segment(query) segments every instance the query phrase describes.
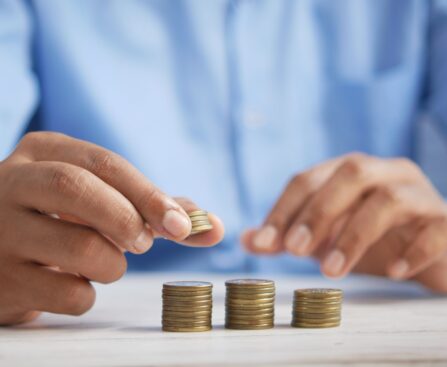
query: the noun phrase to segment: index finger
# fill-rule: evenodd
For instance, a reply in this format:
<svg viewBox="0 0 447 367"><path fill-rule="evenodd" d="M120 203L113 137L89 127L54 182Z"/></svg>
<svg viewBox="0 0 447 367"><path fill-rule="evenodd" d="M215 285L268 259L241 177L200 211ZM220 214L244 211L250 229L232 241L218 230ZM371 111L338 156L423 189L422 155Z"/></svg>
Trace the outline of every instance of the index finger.
<svg viewBox="0 0 447 367"><path fill-rule="evenodd" d="M60 161L81 167L89 171L124 195L135 207L152 229L164 237L177 242L186 238L191 230L191 223L184 209L174 200L164 193L149 181L140 171L119 155L99 146L61 134L47 132L49 133L35 133L27 134L17 148L18 153L32 160L41 161Z"/></svg>

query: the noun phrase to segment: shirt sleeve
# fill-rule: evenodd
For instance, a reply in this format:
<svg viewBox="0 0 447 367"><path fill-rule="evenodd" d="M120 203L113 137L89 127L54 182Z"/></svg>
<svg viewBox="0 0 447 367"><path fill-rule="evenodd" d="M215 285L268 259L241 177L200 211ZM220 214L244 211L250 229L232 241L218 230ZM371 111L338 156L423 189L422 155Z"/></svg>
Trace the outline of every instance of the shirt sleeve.
<svg viewBox="0 0 447 367"><path fill-rule="evenodd" d="M28 6L21 0L0 0L0 161L10 153L29 121L34 111L38 96L36 82L32 72L31 53L32 22Z"/></svg>
<svg viewBox="0 0 447 367"><path fill-rule="evenodd" d="M447 134L447 0L435 0L432 7L429 31L428 69L428 78L426 107L429 118Z"/></svg>

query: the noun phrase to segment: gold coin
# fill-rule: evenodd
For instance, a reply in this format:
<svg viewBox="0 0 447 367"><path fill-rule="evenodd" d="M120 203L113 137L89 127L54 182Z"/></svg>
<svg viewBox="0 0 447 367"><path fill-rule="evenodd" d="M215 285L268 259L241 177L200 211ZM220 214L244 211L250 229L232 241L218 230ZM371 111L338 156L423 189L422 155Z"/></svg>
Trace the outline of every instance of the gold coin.
<svg viewBox="0 0 447 367"><path fill-rule="evenodd" d="M202 215L207 215L208 213L207 211L201 210L194 210L196 211L192 211L188 213L187 213L189 217L192 217Z"/></svg>
<svg viewBox="0 0 447 367"><path fill-rule="evenodd" d="M163 303L163 308L171 308L173 307L187 309L203 310L199 307L202 307L206 309L207 306L209 310L212 306L212 304L211 302L207 303L202 303L198 304L194 303L189 303L183 302L181 303L177 302L175 303Z"/></svg>
<svg viewBox="0 0 447 367"><path fill-rule="evenodd" d="M208 212L206 211L198 211L196 212L192 212L192 214L188 214L188 216L192 219L194 219L198 217L208 217Z"/></svg>
<svg viewBox="0 0 447 367"><path fill-rule="evenodd" d="M207 231L213 229L213 226L210 224L207 224L203 225L193 226L192 229L191 233L196 232L203 231Z"/></svg>
<svg viewBox="0 0 447 367"><path fill-rule="evenodd" d="M325 288L309 288L305 289L297 289L293 292L295 296L304 297L308 297L315 298L319 297L323 298L332 297L337 297L341 298L343 295L343 291L339 289Z"/></svg>
<svg viewBox="0 0 447 367"><path fill-rule="evenodd" d="M211 300L212 298L212 294L211 292L207 293L198 293L194 294L187 292L176 292L178 293L170 292L162 292L162 298L165 297L175 297L185 299L194 299L198 297L199 299L202 298L209 297Z"/></svg>
<svg viewBox="0 0 447 367"><path fill-rule="evenodd" d="M229 280L224 283L228 287L245 287L249 288L272 287L274 286L274 282L270 280L260 279L232 279L234 280Z"/></svg>
<svg viewBox="0 0 447 367"><path fill-rule="evenodd" d="M212 225L208 225L206 226L202 226L195 228L192 229L190 234L189 234L190 236L201 233L210 231L214 228L213 227Z"/></svg>
<svg viewBox="0 0 447 367"><path fill-rule="evenodd" d="M197 314L191 313L173 312L169 312L163 311L161 317L163 318L176 319L180 319L197 320L195 319L207 320L211 318L212 314L213 313Z"/></svg>
<svg viewBox="0 0 447 367"><path fill-rule="evenodd" d="M211 223L208 221L199 221L197 222L192 222L192 230L194 230L196 228L203 226L211 226Z"/></svg>
<svg viewBox="0 0 447 367"><path fill-rule="evenodd" d="M321 310L313 308L295 308L291 311L295 315L302 314L319 315L336 314L341 315L341 311L339 310L333 310L321 309Z"/></svg>
<svg viewBox="0 0 447 367"><path fill-rule="evenodd" d="M163 304L163 309L168 310L177 311L175 310L186 311L204 311L211 310L212 308L212 303L209 304L193 305L186 304L186 305L182 303L182 304L177 303L173 304L167 303L169 304Z"/></svg>
<svg viewBox="0 0 447 367"><path fill-rule="evenodd" d="M207 286L200 288L196 288L180 287L174 288L176 287L164 287L162 290L163 293L170 294L176 294L183 296L183 295L187 296L188 295L199 295L212 294L212 291L213 287L211 286Z"/></svg>
<svg viewBox="0 0 447 367"><path fill-rule="evenodd" d="M294 307L292 310L293 313L298 314L304 313L307 314L341 314L341 309L339 308L319 308L299 307Z"/></svg>
<svg viewBox="0 0 447 367"><path fill-rule="evenodd" d="M318 324L312 324L304 322L296 322L291 324L292 327L305 328L327 328L340 326L340 322L334 322Z"/></svg>
<svg viewBox="0 0 447 367"><path fill-rule="evenodd" d="M184 291L188 292L198 290L206 290L212 288L213 284L209 282L197 281L177 281L173 282L168 282L163 284L164 289L169 289L179 291L179 292Z"/></svg>
<svg viewBox="0 0 447 367"><path fill-rule="evenodd" d="M236 304L250 304L255 305L259 304L274 303L275 298L274 297L264 298L246 299L236 298L227 297L225 301L230 302Z"/></svg>
<svg viewBox="0 0 447 367"><path fill-rule="evenodd" d="M339 302L335 302L331 301L325 302L320 302L304 301L305 300L301 301L294 301L293 303L294 305L317 306L329 306L327 307L335 306L339 306L343 303Z"/></svg>
<svg viewBox="0 0 447 367"><path fill-rule="evenodd" d="M267 309L274 310L274 305L272 304L266 304L252 305L242 304L236 305L232 303L227 302L225 306L226 306L226 309L230 311L237 312L240 310L250 310L253 312L258 312L261 310L265 310Z"/></svg>
<svg viewBox="0 0 447 367"><path fill-rule="evenodd" d="M303 322L316 324L330 322L338 322L341 320L341 316L339 315L334 317L320 318L308 318L302 317L298 315L295 315L292 319L297 322Z"/></svg>
<svg viewBox="0 0 447 367"><path fill-rule="evenodd" d="M294 312L293 314L295 318L310 319L321 319L337 317L340 318L341 316L342 315L338 312L330 313L322 313Z"/></svg>
<svg viewBox="0 0 447 367"><path fill-rule="evenodd" d="M171 309L176 310L174 309L179 309L187 311L200 311L211 310L213 306L213 302L202 304L197 304L192 307L188 304L181 303L177 302L173 303L174 302L163 302L163 309Z"/></svg>
<svg viewBox="0 0 447 367"><path fill-rule="evenodd" d="M207 326L193 327L179 327L171 326L165 325L167 326L163 326L162 329L163 331L176 332L199 332L208 331L212 329L212 327L211 325Z"/></svg>
<svg viewBox="0 0 447 367"><path fill-rule="evenodd" d="M183 306L193 304L197 306L205 306L211 304L212 306L213 300L211 299L206 299L196 300L189 298L184 297L186 298L182 299L178 299L166 298L162 298L163 305L175 305L173 306L181 305Z"/></svg>
<svg viewBox="0 0 447 367"><path fill-rule="evenodd" d="M191 218L191 222L193 226L194 225L198 223L203 222L210 223L209 217L207 216L199 216L201 217L197 217Z"/></svg>
<svg viewBox="0 0 447 367"><path fill-rule="evenodd" d="M249 294L237 293L233 293L227 292L226 297L229 298L234 299L238 299L253 300L267 298L274 299L275 297L275 293L258 293L260 294L253 293Z"/></svg>
<svg viewBox="0 0 447 367"><path fill-rule="evenodd" d="M198 327L209 326L212 324L211 320L207 320L204 322L190 322L192 321L181 322L177 320L173 321L167 320L162 320L162 325L164 326L183 327Z"/></svg>
<svg viewBox="0 0 447 367"><path fill-rule="evenodd" d="M203 216L199 216L191 217L190 219L192 224L193 223L200 221L203 221L210 222L208 215L204 215Z"/></svg>
<svg viewBox="0 0 447 367"><path fill-rule="evenodd" d="M212 319L180 319L162 318L162 322L164 325L168 325L189 326L199 326L206 325L210 324L211 320Z"/></svg>
<svg viewBox="0 0 447 367"><path fill-rule="evenodd" d="M257 314L273 314L274 312L274 308L272 307L267 308L251 309L246 309L227 307L226 310L227 314L231 314L232 315L236 314L241 316Z"/></svg>
<svg viewBox="0 0 447 367"><path fill-rule="evenodd" d="M272 319L258 320L240 320L226 319L225 321L225 325L229 325L247 327L265 326L269 325L273 326L274 324L274 320Z"/></svg>
<svg viewBox="0 0 447 367"><path fill-rule="evenodd" d="M274 317L274 313L270 312L271 313L267 313L257 314L257 313L249 315L246 314L242 315L238 313L226 313L226 317L229 318L237 320L237 319L246 320L268 319Z"/></svg>
<svg viewBox="0 0 447 367"><path fill-rule="evenodd" d="M212 299L212 293L210 293L196 294L192 295L186 292L182 292L174 293L170 292L170 293L163 292L162 295L162 297L174 297L182 299L195 299L199 300L209 298L207 299Z"/></svg>
<svg viewBox="0 0 447 367"><path fill-rule="evenodd" d="M163 310L162 314L170 317L189 318L204 317L202 318L208 317L208 318L212 316L212 312L211 311L201 312L187 312L175 311Z"/></svg>
<svg viewBox="0 0 447 367"><path fill-rule="evenodd" d="M191 296L184 295L178 294L173 295L172 293L170 294L163 293L162 296L163 299L170 299L180 301L199 301L212 300L213 298L212 294L203 294Z"/></svg>
<svg viewBox="0 0 447 367"><path fill-rule="evenodd" d="M259 325L244 325L236 324L230 323L232 324L225 324L225 328L229 329L242 330L254 330L269 329L274 327L274 324L272 323L265 324Z"/></svg>
<svg viewBox="0 0 447 367"><path fill-rule="evenodd" d="M238 298L263 298L274 297L275 295L275 290L266 292L263 291L259 292L248 292L236 291L228 289L227 289L226 293L227 297Z"/></svg>
<svg viewBox="0 0 447 367"><path fill-rule="evenodd" d="M293 305L293 307L309 307L322 308L320 307L334 308L336 307L341 308L341 303L326 303L306 302L294 302Z"/></svg>
<svg viewBox="0 0 447 367"><path fill-rule="evenodd" d="M226 299L237 299L246 300L267 299L274 299L276 295L274 294L276 293L261 293L257 294L255 293L237 294L226 292Z"/></svg>
<svg viewBox="0 0 447 367"><path fill-rule="evenodd" d="M269 311L274 312L274 305L253 305L255 306L249 305L235 305L226 303L226 310L229 312L240 312L244 311L257 312L261 312L261 311L265 313L266 310L271 310Z"/></svg>
<svg viewBox="0 0 447 367"><path fill-rule="evenodd" d="M211 318L205 319L190 319L166 318L162 318L162 323L165 324L170 325L185 326L206 325L210 324L211 322Z"/></svg>
<svg viewBox="0 0 447 367"><path fill-rule="evenodd" d="M340 303L331 302L327 303L307 302L294 302L293 305L293 307L308 307L323 308L321 307L333 308L337 307L341 309L341 303Z"/></svg>
<svg viewBox="0 0 447 367"><path fill-rule="evenodd" d="M226 320L229 321L237 323L263 323L272 322L274 319L274 315L272 315L260 317L244 318L238 317L234 315L228 315L228 313L225 317Z"/></svg>
<svg viewBox="0 0 447 367"><path fill-rule="evenodd" d="M182 307L174 307L171 306L167 307L163 307L163 308L162 312L167 313L179 313L187 315L192 314L190 315L198 314L196 315L212 314L212 307L191 308L191 307L186 308Z"/></svg>

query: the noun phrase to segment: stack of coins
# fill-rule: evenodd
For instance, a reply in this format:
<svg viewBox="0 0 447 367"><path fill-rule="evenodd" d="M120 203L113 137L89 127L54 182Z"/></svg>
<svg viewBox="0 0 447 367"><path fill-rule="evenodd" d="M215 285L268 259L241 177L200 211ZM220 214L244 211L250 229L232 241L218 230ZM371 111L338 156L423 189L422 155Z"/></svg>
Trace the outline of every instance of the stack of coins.
<svg viewBox="0 0 447 367"><path fill-rule="evenodd" d="M163 301L162 322L162 329L165 331L186 332L209 331L212 327L212 283L207 282L187 281L181 281L177 282L169 282L163 284L162 297Z"/></svg>
<svg viewBox="0 0 447 367"><path fill-rule="evenodd" d="M226 314L225 327L229 329L236 329L251 330L272 328L274 325L274 312L275 290L274 282L269 280L248 279L226 280Z"/></svg>
<svg viewBox="0 0 447 367"><path fill-rule="evenodd" d="M341 321L341 305L343 297L343 292L338 289L298 289L294 291L294 296L292 316L292 320L291 324L293 327L312 328L326 328L339 326Z"/></svg>
<svg viewBox="0 0 447 367"><path fill-rule="evenodd" d="M190 218L192 225L192 229L190 235L193 235L209 231L210 230L214 228L209 220L207 211L199 210L198 210L191 212L187 214Z"/></svg>

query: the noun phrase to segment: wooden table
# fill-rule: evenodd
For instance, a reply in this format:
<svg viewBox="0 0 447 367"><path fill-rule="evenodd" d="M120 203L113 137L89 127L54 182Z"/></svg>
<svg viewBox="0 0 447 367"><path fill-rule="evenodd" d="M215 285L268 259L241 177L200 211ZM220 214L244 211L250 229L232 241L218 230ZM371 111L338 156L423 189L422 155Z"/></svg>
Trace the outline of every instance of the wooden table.
<svg viewBox="0 0 447 367"><path fill-rule="evenodd" d="M130 275L113 285L97 286L97 305L83 317L72 317L57 315L44 315L37 321L21 327L0 329L0 366L196 366L345 366L432 365L447 366L447 298L431 296L414 284L397 284L385 280L365 277L354 277L340 282L331 282L318 277L271 278L276 281L277 289L276 327L270 330L254 331L237 331L224 329L224 277L212 275L154 274L150 275ZM184 279L208 280L214 282L214 330L202 333L168 333L160 331L161 304L161 286L164 281ZM330 329L298 329L289 327L293 288L329 286L343 288L347 294L344 303L342 327Z"/></svg>

